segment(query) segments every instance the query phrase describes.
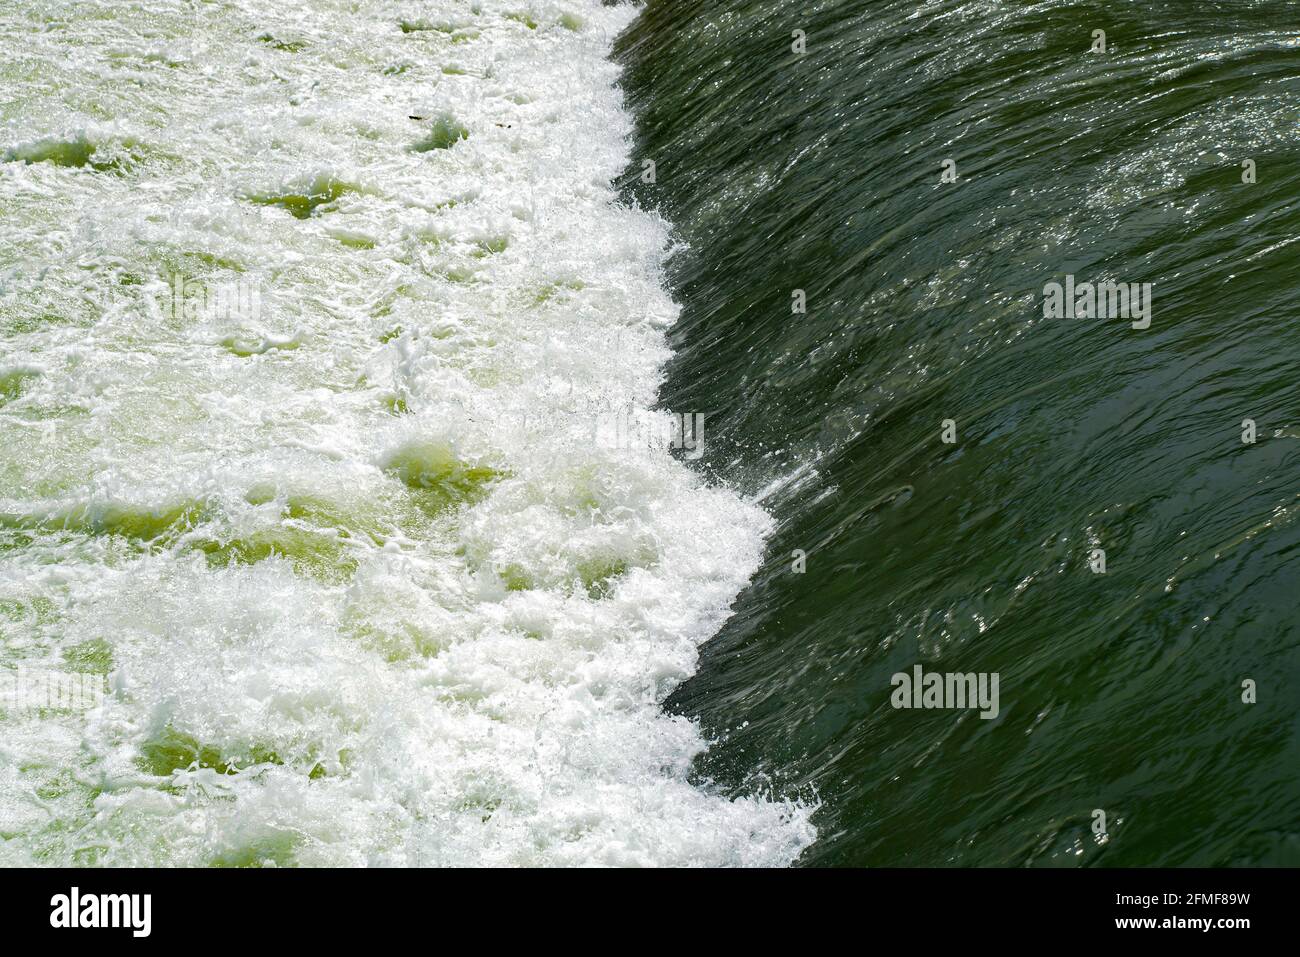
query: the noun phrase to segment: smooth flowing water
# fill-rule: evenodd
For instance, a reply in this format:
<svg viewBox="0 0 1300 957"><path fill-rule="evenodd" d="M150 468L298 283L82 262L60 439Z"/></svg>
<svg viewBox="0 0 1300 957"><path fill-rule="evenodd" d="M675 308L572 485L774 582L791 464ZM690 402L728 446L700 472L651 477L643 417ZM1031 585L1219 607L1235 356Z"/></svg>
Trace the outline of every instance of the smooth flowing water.
<svg viewBox="0 0 1300 957"><path fill-rule="evenodd" d="M1292 4L651 0L644 8L586 0L319 0L34 0L0 12L0 674L0 863L242 865L648 864L1107 865L1300 863L1298 312L1300 26ZM999 676L997 711L894 708L893 678L915 668ZM1045 317L1045 288L1073 281L1150 284L1149 317ZM704 416L699 448L670 452L672 413ZM103 700L68 702L66 678L79 674Z"/></svg>
<svg viewBox="0 0 1300 957"><path fill-rule="evenodd" d="M656 184L629 179L629 192L665 215L689 249L671 259L671 290L683 305L663 405L710 412L707 473L759 498L777 522L761 572L670 707L724 739L700 760L696 772L737 792L817 793L819 839L800 859L807 864L1112 866L1300 864L1300 406L1300 23L1294 3L866 2L651 2L617 47L637 125L637 155L656 158ZM999 674L1001 711L894 709L891 676L925 671ZM1044 287L1066 279L1152 284L1150 319L1044 318ZM792 314L792 290L805 290L807 314Z"/></svg>

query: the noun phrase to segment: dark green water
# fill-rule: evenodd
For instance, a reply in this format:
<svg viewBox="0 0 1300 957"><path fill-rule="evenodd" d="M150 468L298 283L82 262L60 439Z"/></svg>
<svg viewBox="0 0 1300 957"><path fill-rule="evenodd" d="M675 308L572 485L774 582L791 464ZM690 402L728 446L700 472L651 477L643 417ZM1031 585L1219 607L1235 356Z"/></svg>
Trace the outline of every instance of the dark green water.
<svg viewBox="0 0 1300 957"><path fill-rule="evenodd" d="M663 212L686 247L672 261L673 292L684 308L662 405L709 414L703 470L764 499L780 524L766 562L721 635L705 647L700 672L668 702L719 739L696 770L730 793L816 794L820 839L801 859L808 865L1300 865L1300 399L1300 12L1293 3L690 2L653 0L618 45L626 95L638 115L637 156L657 161L655 185L629 177L628 195ZM891 676L921 663L927 670L999 673L1000 715L986 721L970 710L897 710L890 706ZM1136 331L1125 318L1043 318L1043 286L1065 277L1153 284L1151 328ZM794 288L807 291L807 315L790 314ZM1089 53L1093 29L1106 30L1107 53ZM958 442L940 442L941 420L956 420ZM791 53L792 30L807 32L807 54ZM1089 569L1092 548L1106 550L1105 574ZM939 182L946 158L957 161L958 182ZM1106 813L1106 839L1092 833L1095 809ZM1256 682L1258 703L1242 703L1243 680ZM792 573L793 550L807 551L806 573ZM1258 441L1242 442L1243 419L1257 422ZM1245 158L1257 164L1257 183L1241 182Z"/></svg>

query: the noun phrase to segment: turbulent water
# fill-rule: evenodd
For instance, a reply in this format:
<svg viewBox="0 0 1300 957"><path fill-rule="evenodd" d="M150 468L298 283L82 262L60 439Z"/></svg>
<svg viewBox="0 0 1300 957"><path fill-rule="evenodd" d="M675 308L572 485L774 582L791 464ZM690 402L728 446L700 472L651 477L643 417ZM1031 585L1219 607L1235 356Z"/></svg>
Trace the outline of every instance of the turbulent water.
<svg viewBox="0 0 1300 957"><path fill-rule="evenodd" d="M670 260L670 286L682 305L664 406L711 411L706 471L761 500L778 522L761 571L670 706L725 739L699 759L697 774L740 795L764 779L788 795L816 792L818 836L802 863L1067 866L1300 864L1300 487L1300 332L1300 22L1294 2L841 1L688 3L654 0L616 44L641 155L656 158L657 183L630 182L629 193L663 213L689 248ZM1148 329L1121 318L1045 318L1044 288L1064 279L1153 284ZM1000 674L1000 711L894 709L892 675L926 671ZM807 314L791 314L793 289L805 290ZM944 443L942 421L953 420L956 442Z"/></svg>
<svg viewBox="0 0 1300 957"><path fill-rule="evenodd" d="M643 7L586 0L34 1L0 9L0 680L0 864L345 865L560 864L1199 865L1300 863L1298 320L1300 316L1300 38L1293 3L651 0ZM1000 676L998 714L892 706L893 676L915 668ZM1150 284L1150 319L1045 316L1046 289L1065 280ZM698 447L672 451L673 413L703 417Z"/></svg>
<svg viewBox="0 0 1300 957"><path fill-rule="evenodd" d="M670 229L656 213L621 202L614 182L631 162L632 129L609 48L637 11L576 0L279 3L274 0L40 2L0 10L0 654L11 684L0 727L0 863L128 865L788 864L813 840L810 799L724 794L690 772L706 742L696 723L661 709L760 561L771 517L724 486L708 484L660 442L594 441L593 421L615 408L651 422L677 307L661 282ZM59 674L89 675L108 690L97 708L46 696L37 707L23 687Z"/></svg>

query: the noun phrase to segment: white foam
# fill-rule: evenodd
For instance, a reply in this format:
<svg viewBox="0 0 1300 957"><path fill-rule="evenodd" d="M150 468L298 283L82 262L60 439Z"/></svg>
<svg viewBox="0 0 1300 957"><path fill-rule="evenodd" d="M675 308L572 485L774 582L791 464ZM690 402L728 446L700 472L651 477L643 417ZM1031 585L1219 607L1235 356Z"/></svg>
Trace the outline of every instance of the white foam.
<svg viewBox="0 0 1300 957"><path fill-rule="evenodd" d="M660 710L761 560L769 517L728 490L708 487L667 452L605 448L583 438L597 409L653 406L676 308L660 283L668 226L652 213L620 207L610 182L629 164L631 131L607 48L634 11L589 0L315 4L309 14L269 0L240 0L209 9L169 2L39 2L0 15L20 57L0 67L5 84L27 104L24 130L0 130L0 149L80 136L130 145L130 167L102 169L18 160L2 165L0 200L7 209L0 273L19 294L0 297L5 370L32 370L0 405L0 540L0 650L6 663L108 670L112 695L94 715L12 715L0 722L0 863L200 864L788 864L814 839L809 806L764 794L731 799L691 782L691 761L706 745L695 724ZM180 318L148 306L178 271L194 282L253 282L261 292L260 316ZM443 148L416 149L437 117L468 132Z"/></svg>

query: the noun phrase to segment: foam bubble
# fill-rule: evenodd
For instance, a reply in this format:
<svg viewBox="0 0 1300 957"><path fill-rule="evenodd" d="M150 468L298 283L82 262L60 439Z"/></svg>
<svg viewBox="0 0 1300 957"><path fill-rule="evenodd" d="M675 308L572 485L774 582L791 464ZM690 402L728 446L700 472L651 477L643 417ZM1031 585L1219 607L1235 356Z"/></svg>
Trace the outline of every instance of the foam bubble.
<svg viewBox="0 0 1300 957"><path fill-rule="evenodd" d="M730 799L691 779L692 760L707 745L693 722L660 709L761 560L770 519L727 489L709 487L663 449L608 448L590 440L592 417L614 408L649 413L668 353L663 330L678 314L660 281L669 228L653 213L619 206L611 181L628 165L631 129L606 52L634 11L593 1L318 4L309 17L265 0L183 13L163 3L41 1L0 18L24 54L0 72L41 128L9 149L0 195L8 210L0 271L27 291L0 299L0 648L8 665L100 668L112 692L95 714L6 715L0 765L3 863L366 865L450 864L765 865L790 863L814 838L809 806L767 794ZM260 290L260 315L189 315L157 307L179 275L198 286L237 282ZM81 144L131 146L111 171L54 161Z"/></svg>

